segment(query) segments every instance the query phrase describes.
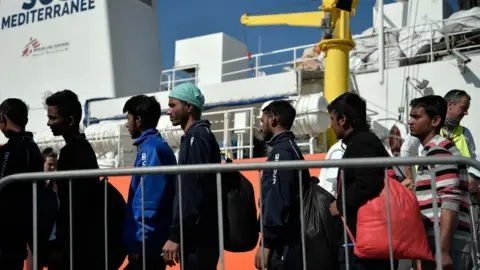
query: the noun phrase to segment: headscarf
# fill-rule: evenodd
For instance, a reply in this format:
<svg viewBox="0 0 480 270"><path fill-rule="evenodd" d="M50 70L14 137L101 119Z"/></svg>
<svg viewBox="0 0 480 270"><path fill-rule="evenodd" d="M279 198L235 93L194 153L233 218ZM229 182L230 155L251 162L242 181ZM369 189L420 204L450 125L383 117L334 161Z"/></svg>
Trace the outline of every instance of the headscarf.
<svg viewBox="0 0 480 270"><path fill-rule="evenodd" d="M205 99L201 91L198 87L191 83L184 83L177 86L169 92L169 98L173 98L184 102L192 104L195 107L202 111L204 110L204 107Z"/></svg>

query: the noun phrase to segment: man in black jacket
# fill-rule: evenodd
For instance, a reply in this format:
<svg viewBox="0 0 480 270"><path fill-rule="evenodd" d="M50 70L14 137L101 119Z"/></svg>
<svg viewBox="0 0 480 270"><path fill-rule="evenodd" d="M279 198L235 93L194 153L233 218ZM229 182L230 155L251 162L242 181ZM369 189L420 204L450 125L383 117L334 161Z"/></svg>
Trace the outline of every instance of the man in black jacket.
<svg viewBox="0 0 480 270"><path fill-rule="evenodd" d="M199 269L212 270L217 269L219 253L216 174L192 173L180 175L182 181L180 191L178 184L174 204L173 223L170 229L170 235L162 250L165 263L170 266L180 261L180 245L183 245L184 256L185 262L181 262L186 270L195 270ZM178 159L178 164L200 164L221 163L220 150L215 137L211 131L209 122L201 119L201 112L203 111L204 97L199 88L192 84L186 83L178 86L169 93L169 107L168 112L171 121L174 126L180 125L185 132L181 139L180 153ZM183 232L180 231L180 212L182 210ZM182 209L179 208L179 192L182 192ZM181 232L184 237L181 244Z"/></svg>
<svg viewBox="0 0 480 270"><path fill-rule="evenodd" d="M58 261L49 265L49 269L69 269L70 261L70 245L72 246L73 260L73 269L105 269L105 260L103 202L103 186L97 177L57 181L57 190L60 203L57 218L57 230L56 234L58 247L61 254L57 254ZM62 136L67 144L61 150L57 165L57 171L88 169L98 169L97 159L94 151L84 135L80 133L79 126L82 115L81 105L76 94L69 90L64 90L55 93L45 100L48 107L48 125L55 136ZM109 241L109 259L110 269L118 269L118 261L125 258L125 251L121 251L123 217L112 224L112 220L108 221L109 227L108 233ZM70 244L70 214L72 218L72 232L73 240ZM72 211L69 210L69 203L71 197ZM69 181L71 185L71 196L69 192ZM109 197L109 204L115 198ZM109 213L118 210L110 208Z"/></svg>
<svg viewBox="0 0 480 270"><path fill-rule="evenodd" d="M265 264L268 269L302 269L301 237L300 220L299 181L302 180L303 186L307 188L310 178L309 170L303 170L301 180L296 169L270 169L263 171L261 183L262 195L263 231L264 243L263 247ZM294 134L290 131L296 115L296 111L288 101L281 100L272 102L262 110L262 131L265 140L271 148L267 161L305 160L296 142ZM256 269L262 269L262 247L259 247L255 257L255 265Z"/></svg>
<svg viewBox="0 0 480 270"><path fill-rule="evenodd" d="M32 243L32 184L29 182L15 182L8 185L0 191L0 269L19 270L23 269L23 262L27 256L27 242ZM32 172L43 172L43 159L40 151L33 139L33 134L25 131L25 127L28 121L28 109L25 103L18 99L11 98L4 101L0 106L0 129L5 136L9 139L8 143L0 147L1 166L0 167L0 179L13 174ZM48 237L44 232L38 231L39 238ZM43 186L40 183L37 188Z"/></svg>
<svg viewBox="0 0 480 270"><path fill-rule="evenodd" d="M346 147L343 158L356 158L385 157L389 156L384 146L379 138L369 130L366 113L366 102L360 97L353 93L345 93L337 98L328 105L328 110L331 116L331 125L335 132L338 139L342 139ZM357 213L358 209L370 200L378 196L381 192L384 186L384 181L385 173L383 168L344 168L343 180L339 175L338 194L337 200L332 203L330 207L331 214L335 216L342 215L346 215L348 227L356 238L356 231ZM351 267L356 267L353 269L390 269L390 265L388 260L379 260L361 259L352 257L353 252L353 248L349 245L349 252ZM345 199L346 209L342 209L342 200ZM343 246L340 251L341 256L345 256ZM345 188L345 195L342 191L342 184ZM343 260L346 258L339 258Z"/></svg>

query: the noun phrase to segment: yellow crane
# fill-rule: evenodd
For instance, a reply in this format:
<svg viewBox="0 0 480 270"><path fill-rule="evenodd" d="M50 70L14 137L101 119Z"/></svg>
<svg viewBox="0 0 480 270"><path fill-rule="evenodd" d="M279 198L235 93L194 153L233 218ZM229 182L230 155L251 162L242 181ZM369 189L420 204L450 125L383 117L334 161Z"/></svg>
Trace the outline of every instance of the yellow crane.
<svg viewBox="0 0 480 270"><path fill-rule="evenodd" d="M329 103L342 94L349 91L349 53L355 45L350 30L350 15L355 15L355 11L358 4L358 0L323 0L323 4L319 7L320 11L266 15L261 15L249 16L245 13L241 18L241 24L248 26L287 25L294 26L323 28L323 37L318 45L319 49L325 53L324 84L324 96ZM327 147L329 148L337 141L331 127L327 131Z"/></svg>

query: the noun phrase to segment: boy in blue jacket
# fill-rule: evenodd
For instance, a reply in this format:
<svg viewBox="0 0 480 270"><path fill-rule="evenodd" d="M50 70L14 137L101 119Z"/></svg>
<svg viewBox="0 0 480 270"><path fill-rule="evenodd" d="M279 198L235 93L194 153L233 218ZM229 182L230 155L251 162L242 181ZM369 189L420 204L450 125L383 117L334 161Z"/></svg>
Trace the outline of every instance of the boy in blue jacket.
<svg viewBox="0 0 480 270"><path fill-rule="evenodd" d="M129 270L143 269L143 257L142 240L146 241L144 253L146 264L144 269L165 269L165 264L161 255L163 246L169 235L169 227L172 221L173 202L175 189L175 175L133 175L129 192L125 221L124 236L128 250L129 265L124 269ZM160 105L154 97L148 97L144 95L140 95L129 98L122 111L127 114L128 122L128 129L131 136L135 140L134 144L137 148L138 153L134 166L136 167L170 165L176 165L176 159L172 150L160 135L156 127L160 118L161 110ZM144 229L142 225L142 181L143 183L144 207Z"/></svg>

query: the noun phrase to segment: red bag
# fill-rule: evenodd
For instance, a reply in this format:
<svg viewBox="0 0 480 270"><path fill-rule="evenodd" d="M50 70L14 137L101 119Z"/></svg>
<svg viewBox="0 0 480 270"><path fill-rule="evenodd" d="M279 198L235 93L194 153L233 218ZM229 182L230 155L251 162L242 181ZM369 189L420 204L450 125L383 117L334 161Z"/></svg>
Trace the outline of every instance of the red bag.
<svg viewBox="0 0 480 270"><path fill-rule="evenodd" d="M430 260L434 261L428 241L427 236L421 216L420 209L416 196L394 178L395 173L389 170L387 179L389 184L389 202L387 203L386 183L379 197L369 201L358 210L357 219L357 234L355 240L347 226L347 231L354 245L354 254L360 258L373 259L389 259L389 244L387 216L387 207L390 207L391 227L393 254L394 259Z"/></svg>

